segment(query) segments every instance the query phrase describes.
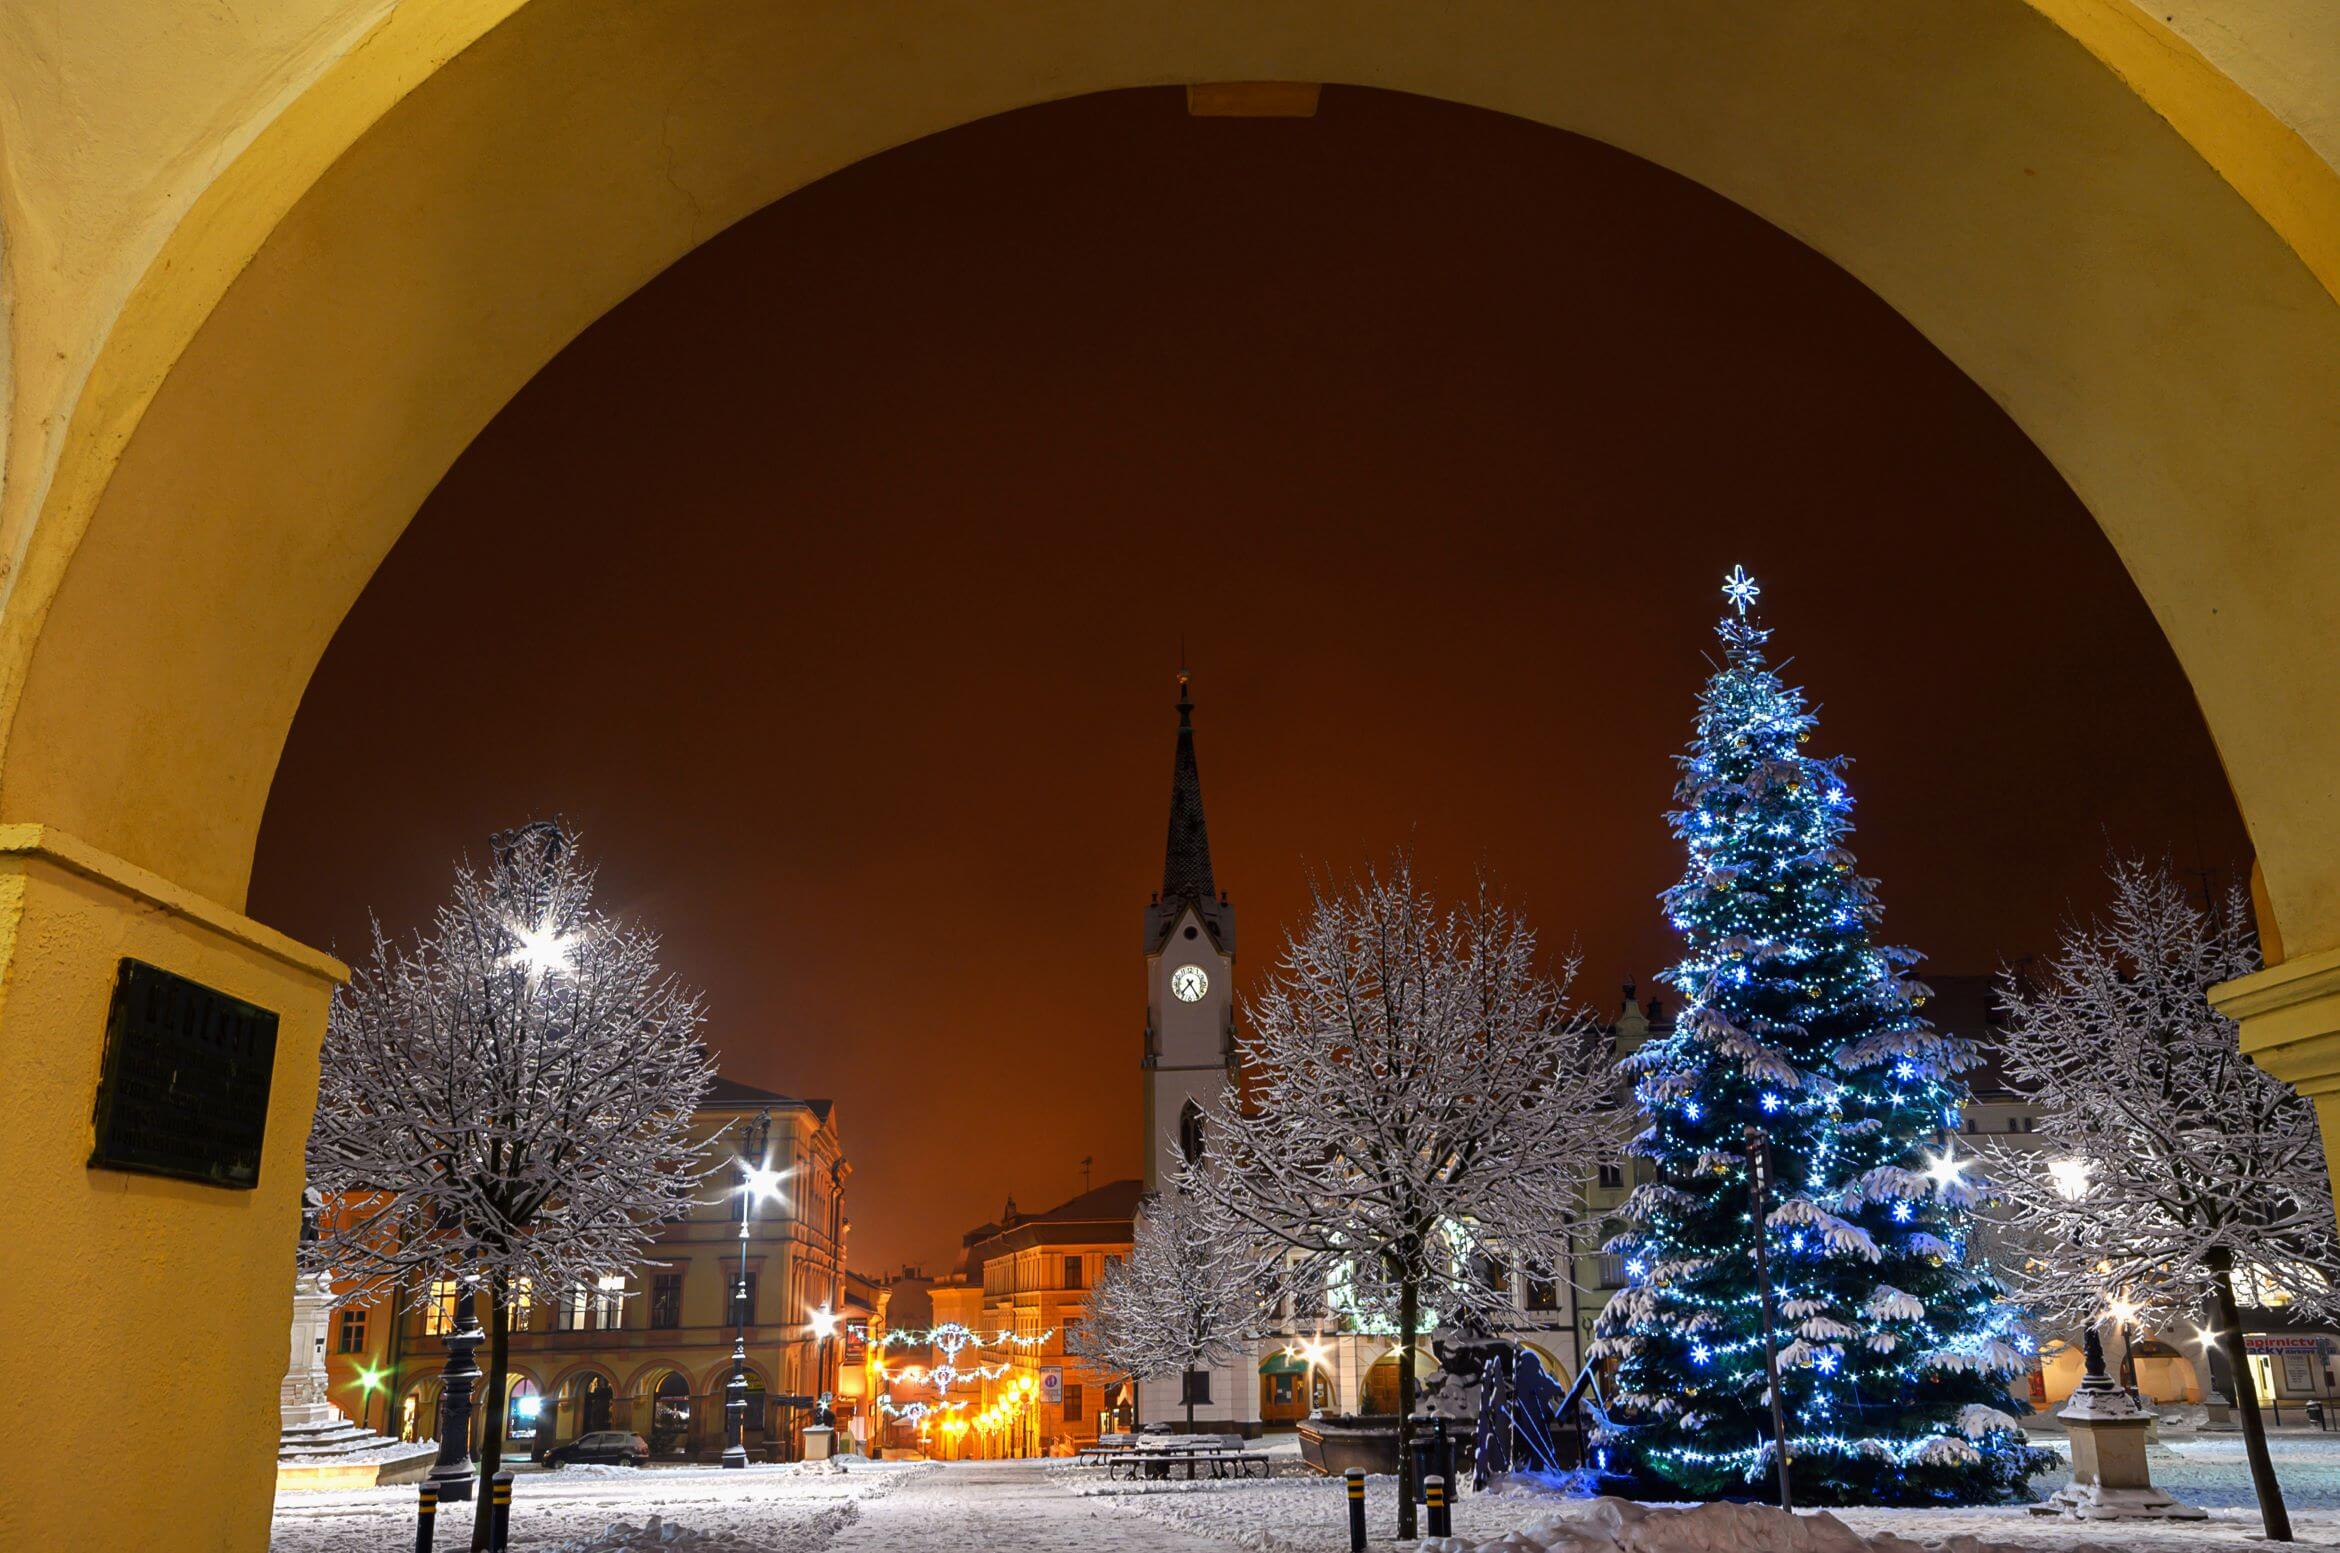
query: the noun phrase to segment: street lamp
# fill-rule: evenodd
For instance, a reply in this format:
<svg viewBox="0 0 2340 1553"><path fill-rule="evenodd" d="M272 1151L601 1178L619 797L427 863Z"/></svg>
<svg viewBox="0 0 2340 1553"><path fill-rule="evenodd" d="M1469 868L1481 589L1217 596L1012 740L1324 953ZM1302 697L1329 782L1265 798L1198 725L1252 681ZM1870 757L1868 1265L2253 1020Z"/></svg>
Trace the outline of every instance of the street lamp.
<svg viewBox="0 0 2340 1553"><path fill-rule="evenodd" d="M2048 1162L2048 1169L2054 1188L2060 1196L2070 1201L2077 1201L2086 1195L2089 1189L2092 1166L2088 1160L2081 1158L2064 1158Z"/></svg>
<svg viewBox="0 0 2340 1553"><path fill-rule="evenodd" d="M469 1451L473 1395L483 1373L474 1356L487 1336L477 1320L473 1279L465 1275L457 1281L452 1328L442 1339L448 1356L442 1371L438 1421L440 1450L425 1481L435 1487L440 1502L472 1499L477 1472Z"/></svg>
<svg viewBox="0 0 2340 1553"><path fill-rule="evenodd" d="M749 1316L748 1244L755 1203L761 1198L778 1198L786 1170L774 1171L768 1167L767 1147L772 1114L767 1107L749 1129L738 1161L741 1178L739 1188L738 1274L734 1292L735 1342L731 1373L726 1384L726 1442L721 1464L725 1468L744 1468L748 1461L744 1438L747 1404L745 1331Z"/></svg>

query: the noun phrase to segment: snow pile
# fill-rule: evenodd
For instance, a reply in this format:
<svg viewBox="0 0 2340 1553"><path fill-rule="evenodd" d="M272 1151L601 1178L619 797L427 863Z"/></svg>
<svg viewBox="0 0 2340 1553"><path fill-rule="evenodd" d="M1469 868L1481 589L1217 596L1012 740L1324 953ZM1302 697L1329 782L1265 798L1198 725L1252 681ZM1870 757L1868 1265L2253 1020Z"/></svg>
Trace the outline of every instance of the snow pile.
<svg viewBox="0 0 2340 1553"><path fill-rule="evenodd" d="M642 1553L669 1548L712 1549L722 1540L664 1520L654 1513L642 1524L623 1521L613 1523L601 1532L585 1539L560 1545L554 1553Z"/></svg>
<svg viewBox="0 0 2340 1553"><path fill-rule="evenodd" d="M2013 1547L1961 1534L1936 1543L1919 1542L1884 1531L1866 1537L1827 1512L1792 1514L1770 1506L1716 1502L1687 1508L1655 1507L1610 1497L1568 1503L1534 1518L1501 1539L1476 1543L1460 1538L1431 1538L1421 1544L1422 1553L2014 1553ZM2102 1544L2061 1543L2064 1553L2116 1553Z"/></svg>

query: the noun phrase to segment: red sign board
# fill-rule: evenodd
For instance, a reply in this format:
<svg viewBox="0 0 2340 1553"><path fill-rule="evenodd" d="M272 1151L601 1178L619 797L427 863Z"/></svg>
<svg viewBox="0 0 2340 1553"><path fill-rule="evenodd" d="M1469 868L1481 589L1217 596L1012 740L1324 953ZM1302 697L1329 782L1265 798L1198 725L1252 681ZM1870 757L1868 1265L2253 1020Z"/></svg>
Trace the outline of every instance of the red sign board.
<svg viewBox="0 0 2340 1553"><path fill-rule="evenodd" d="M866 1359L868 1340L868 1321L858 1319L848 1321L844 1324L843 1350L842 1363L848 1366L862 1365Z"/></svg>

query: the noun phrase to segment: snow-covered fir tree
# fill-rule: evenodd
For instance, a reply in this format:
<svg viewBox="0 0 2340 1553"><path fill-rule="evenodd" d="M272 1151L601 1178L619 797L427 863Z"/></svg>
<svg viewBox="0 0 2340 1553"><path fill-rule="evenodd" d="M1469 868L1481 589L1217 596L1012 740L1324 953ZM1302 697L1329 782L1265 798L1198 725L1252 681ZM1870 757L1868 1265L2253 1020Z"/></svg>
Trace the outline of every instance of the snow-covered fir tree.
<svg viewBox="0 0 2340 1553"><path fill-rule="evenodd" d="M565 827L543 821L496 837L489 871L459 865L452 895L411 943L393 943L376 924L371 955L333 1000L322 1050L319 1102L306 1154L310 1184L338 1205L306 1252L345 1298L370 1303L394 1290L427 1298L436 1279L457 1278L475 1291L489 1336L480 1463L483 1478L499 1465L511 1313L518 1300L558 1298L640 1265L658 1228L690 1208L709 1144L689 1136L693 1115L714 1075L698 1035L700 1003L659 966L657 937L604 915L592 904L593 878Z"/></svg>
<svg viewBox="0 0 2340 1553"><path fill-rule="evenodd" d="M2007 1023L2003 1069L2009 1087L2039 1108L2044 1149L1992 1151L2013 1284L2030 1305L2065 1330L2099 1324L2112 1310L2150 1330L2178 1317L2196 1321L2225 1357L2259 1500L2269 1535L2288 1540L2289 1528L2249 1373L2238 1305L2283 1303L2312 1319L2340 1319L2340 1246L2322 1142L2312 1104L2242 1055L2236 1026L2209 1005L2208 988L2260 968L2247 905L2237 891L2197 907L2164 861L2116 859L2109 868L2113 898L2104 917L2065 929L2057 955L2033 976L2001 979Z"/></svg>
<svg viewBox="0 0 2340 1553"><path fill-rule="evenodd" d="M1926 990L1905 974L1915 955L1871 942L1882 908L1847 847L1853 805L1842 762L1805 751L1816 718L1768 664L1752 579L1734 568L1719 629L1725 658L1705 688L1669 822L1689 853L1684 877L1662 899L1685 949L1668 976L1685 1000L1675 1030L1626 1059L1644 1129L1629 1147L1657 1167L1625 1204L1626 1229L1612 1243L1629 1280L1602 1311L1590 1356L1619 1364L1600 1459L1650 1497L1711 1499L1770 1493L1776 1480L1775 1417L1784 1429L1797 1504L1956 1504L2015 1498L2052 1458L2025 1443L2008 1386L2032 1365L2030 1341L1988 1270L1968 1258L1971 1216L1984 1188L1939 1135L1956 1126L1974 1056L1962 1040L1933 1031L1918 1011Z"/></svg>
<svg viewBox="0 0 2340 1553"><path fill-rule="evenodd" d="M1292 1277L1337 1290L1357 1317L1389 1319L1398 1338L1401 1445L1411 1438L1417 1339L1439 1314L1484 1297L1489 1257L1538 1277L1566 1277L1586 1181L1614 1147L1617 1112L1604 1042L1564 995L1572 964L1557 979L1541 969L1534 932L1483 885L1462 907L1444 908L1419 886L1403 854L1386 872L1369 873L1344 894L1315 889L1310 914L1247 1015L1237 1054L1245 1088L1228 1088L1206 1114L1204 1157L1181 1173L1182 1185L1289 1260ZM1401 1448L1400 1535L1414 1534L1410 1452Z"/></svg>
<svg viewBox="0 0 2340 1553"><path fill-rule="evenodd" d="M1267 1287L1262 1261L1249 1238L1188 1193L1172 1187L1141 1203L1128 1257L1108 1264L1086 1301L1082 1325L1074 1335L1075 1351L1111 1372L1144 1381L1211 1370L1247 1351L1246 1342L1262 1325ZM1194 1423L1193 1389L1183 1390L1189 1431Z"/></svg>

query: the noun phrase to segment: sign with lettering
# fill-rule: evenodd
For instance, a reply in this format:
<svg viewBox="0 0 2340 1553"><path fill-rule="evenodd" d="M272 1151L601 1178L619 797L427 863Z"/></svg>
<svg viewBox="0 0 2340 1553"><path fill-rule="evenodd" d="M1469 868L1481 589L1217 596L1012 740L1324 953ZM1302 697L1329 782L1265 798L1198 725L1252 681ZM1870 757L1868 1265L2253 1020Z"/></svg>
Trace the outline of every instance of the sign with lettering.
<svg viewBox="0 0 2340 1553"><path fill-rule="evenodd" d="M2331 1340L2325 1336L2310 1334L2245 1333L2246 1352L2258 1354L2322 1354Z"/></svg>
<svg viewBox="0 0 2340 1553"><path fill-rule="evenodd" d="M261 1163L279 1015L145 962L124 958L118 965L94 1110L95 1138L90 1167L159 1175L233 1189L255 1188Z"/></svg>
<svg viewBox="0 0 2340 1553"><path fill-rule="evenodd" d="M867 1355L869 1322L865 1319L855 1319L845 1322L844 1329L842 1364L847 1368L864 1365Z"/></svg>
<svg viewBox="0 0 2340 1553"><path fill-rule="evenodd" d="M1043 1402L1049 1405L1061 1405L1063 1397L1063 1369L1050 1367L1040 1370L1040 1395ZM1792 1443L1791 1439L1791 1458L1792 1462Z"/></svg>

